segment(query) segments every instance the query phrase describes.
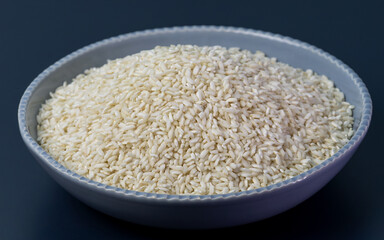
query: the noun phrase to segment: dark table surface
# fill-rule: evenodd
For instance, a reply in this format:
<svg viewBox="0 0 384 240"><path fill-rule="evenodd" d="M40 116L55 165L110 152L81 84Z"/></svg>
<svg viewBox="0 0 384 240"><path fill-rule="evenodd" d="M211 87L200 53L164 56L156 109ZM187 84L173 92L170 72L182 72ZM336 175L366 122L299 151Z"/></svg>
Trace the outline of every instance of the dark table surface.
<svg viewBox="0 0 384 240"><path fill-rule="evenodd" d="M0 220L0 239L171 239L189 236L197 238L210 237L225 237L234 232L237 239L244 237L278 239L384 239L384 160L382 155L384 122L383 96L384 42L384 5L379 1L256 1L252 3L238 0L230 1L129 1L14 1L2 0L0 4L0 24L1 114ZM37 75L54 62L75 50L96 41L123 33L159 27L202 24L236 26L262 30L289 36L312 44L325 50L343 61L358 73L368 87L374 103L374 114L370 129L359 149L344 169L325 187L308 200L294 208L279 215L259 222L233 228L205 231L180 231L150 228L120 221L91 209L70 195L48 176L27 151L19 135L16 115L18 102L24 90Z"/></svg>

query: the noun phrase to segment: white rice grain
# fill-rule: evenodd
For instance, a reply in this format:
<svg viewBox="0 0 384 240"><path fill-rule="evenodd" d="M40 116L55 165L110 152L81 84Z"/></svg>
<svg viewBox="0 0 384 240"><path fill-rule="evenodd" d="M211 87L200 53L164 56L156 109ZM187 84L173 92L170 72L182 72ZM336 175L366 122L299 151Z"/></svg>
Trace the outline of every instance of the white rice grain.
<svg viewBox="0 0 384 240"><path fill-rule="evenodd" d="M254 53L236 48L212 47L203 47L188 45L174 45L166 47L158 47L119 59L113 60L99 68L92 68L77 76L73 81L58 88L42 106L38 115L38 141L45 150L66 167L93 180L117 187L139 191L172 194L221 194L259 188L293 177L324 161L339 150L353 134L352 105L344 101L344 96L327 77L318 75L311 70L301 70L267 57L261 52Z"/></svg>

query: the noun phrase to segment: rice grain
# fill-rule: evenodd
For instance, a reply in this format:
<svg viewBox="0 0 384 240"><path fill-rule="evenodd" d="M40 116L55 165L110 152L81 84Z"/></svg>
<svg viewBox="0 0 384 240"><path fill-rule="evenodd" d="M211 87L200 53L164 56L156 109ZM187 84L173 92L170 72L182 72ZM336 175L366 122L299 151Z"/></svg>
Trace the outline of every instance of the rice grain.
<svg viewBox="0 0 384 240"><path fill-rule="evenodd" d="M38 141L49 154L66 167L90 179L121 188L139 191L170 194L219 194L242 191L263 187L285 180L306 171L330 157L346 144L353 133L352 105L345 101L343 93L326 77L309 70L304 71L267 57L261 52L252 53L246 50L216 46L206 47L187 45L173 45L166 47L158 47L119 59L113 60L98 68L92 68L77 76L73 81L58 88L42 106L38 115Z"/></svg>

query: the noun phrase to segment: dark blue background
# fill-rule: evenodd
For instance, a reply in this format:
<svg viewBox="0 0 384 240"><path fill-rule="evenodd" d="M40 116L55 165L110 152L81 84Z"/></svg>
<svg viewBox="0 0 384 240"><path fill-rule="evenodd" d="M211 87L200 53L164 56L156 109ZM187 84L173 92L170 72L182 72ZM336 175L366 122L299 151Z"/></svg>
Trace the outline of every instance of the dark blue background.
<svg viewBox="0 0 384 240"><path fill-rule="evenodd" d="M384 239L384 160L382 155L384 116L382 89L384 85L384 29L383 4L378 1L279 1L275 0L253 1L204 1L200 0L180 1L81 1L2 1L0 3L0 50L1 118L0 213L0 239L160 239L174 239L182 237L202 238L211 235L216 238L226 237L233 233L235 238L302 239ZM307 201L284 213L266 220L238 227L209 231L180 231L149 228L120 221L89 208L68 194L45 173L28 152L19 135L16 115L18 102L24 90L37 75L54 62L75 50L96 41L123 33L159 27L196 24L237 26L262 30L289 36L317 46L337 57L354 69L366 84L371 93L374 105L374 114L369 133L356 154L342 171L324 188Z"/></svg>

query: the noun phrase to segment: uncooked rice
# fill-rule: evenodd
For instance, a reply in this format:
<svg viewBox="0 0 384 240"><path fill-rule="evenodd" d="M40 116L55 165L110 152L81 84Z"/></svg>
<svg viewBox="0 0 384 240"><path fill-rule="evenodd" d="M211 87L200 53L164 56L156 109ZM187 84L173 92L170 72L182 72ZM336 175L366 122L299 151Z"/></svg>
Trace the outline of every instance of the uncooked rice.
<svg viewBox="0 0 384 240"><path fill-rule="evenodd" d="M213 46L172 45L167 47L161 46L119 59L111 61L99 68L92 68L79 75L69 84L65 83L55 91L42 107L38 115L38 142L55 159L69 169L92 180L121 188L145 192L169 194L222 194L259 188L288 179L306 171L330 157L346 144L353 133L352 105L345 101L343 93L325 76L318 75L311 70L301 70L267 57L261 52L252 53L246 50Z"/></svg>

